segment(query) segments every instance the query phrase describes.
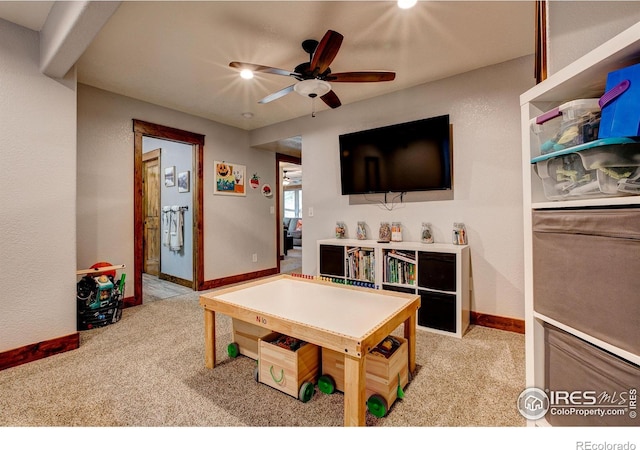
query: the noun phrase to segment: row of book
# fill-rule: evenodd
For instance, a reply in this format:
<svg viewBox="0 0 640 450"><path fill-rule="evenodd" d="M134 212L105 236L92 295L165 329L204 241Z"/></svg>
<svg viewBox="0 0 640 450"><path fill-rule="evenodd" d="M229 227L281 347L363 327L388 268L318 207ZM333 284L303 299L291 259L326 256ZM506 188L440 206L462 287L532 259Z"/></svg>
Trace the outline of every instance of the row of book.
<svg viewBox="0 0 640 450"><path fill-rule="evenodd" d="M384 255L383 278L384 282L389 283L403 284L412 285L416 285L416 258L414 252L404 252L396 250L391 250Z"/></svg>
<svg viewBox="0 0 640 450"><path fill-rule="evenodd" d="M347 277L351 279L373 282L375 281L375 261L374 250L360 247L355 247L347 249L346 265L347 269Z"/></svg>

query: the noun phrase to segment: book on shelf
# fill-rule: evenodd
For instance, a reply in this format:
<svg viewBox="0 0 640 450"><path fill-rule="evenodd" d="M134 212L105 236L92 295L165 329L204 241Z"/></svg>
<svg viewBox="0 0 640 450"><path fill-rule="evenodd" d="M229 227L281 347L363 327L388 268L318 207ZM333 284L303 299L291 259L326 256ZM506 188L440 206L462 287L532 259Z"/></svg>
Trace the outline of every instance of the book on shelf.
<svg viewBox="0 0 640 450"><path fill-rule="evenodd" d="M416 259L415 252L404 252L396 250L392 250L388 252L387 251L387 256L407 262L411 263L415 263Z"/></svg>
<svg viewBox="0 0 640 450"><path fill-rule="evenodd" d="M400 254L397 252L388 252L385 256L383 270L384 268L383 278L385 282L389 283L400 284L415 285L416 281L416 275L415 254L413 254L413 259L405 254Z"/></svg>
<svg viewBox="0 0 640 450"><path fill-rule="evenodd" d="M352 279L373 282L375 278L375 258L373 249L356 247L347 249L347 256L346 260L347 268L347 277Z"/></svg>

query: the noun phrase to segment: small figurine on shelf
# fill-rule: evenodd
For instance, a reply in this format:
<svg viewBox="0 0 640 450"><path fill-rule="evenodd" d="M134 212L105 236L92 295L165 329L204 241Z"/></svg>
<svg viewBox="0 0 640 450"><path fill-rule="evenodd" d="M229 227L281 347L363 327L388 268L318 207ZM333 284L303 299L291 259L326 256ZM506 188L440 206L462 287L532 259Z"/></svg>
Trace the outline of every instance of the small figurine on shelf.
<svg viewBox="0 0 640 450"><path fill-rule="evenodd" d="M430 223L422 223L421 240L424 243L430 244L434 242L433 236Z"/></svg>
<svg viewBox="0 0 640 450"><path fill-rule="evenodd" d="M346 227L344 223L345 222L339 221L336 224L335 233L335 237L339 239L342 239L346 237Z"/></svg>
<svg viewBox="0 0 640 450"><path fill-rule="evenodd" d="M401 242L402 240L402 230L401 223L399 222L393 222L391 228L391 241L396 242Z"/></svg>
<svg viewBox="0 0 640 450"><path fill-rule="evenodd" d="M391 241L391 227L390 227L388 222L381 222L379 230L379 235L378 242L382 243L386 243Z"/></svg>
<svg viewBox="0 0 640 450"><path fill-rule="evenodd" d="M466 228L464 223L454 223L452 239L453 244L460 245L467 245L467 237Z"/></svg>
<svg viewBox="0 0 640 450"><path fill-rule="evenodd" d="M367 236L366 235L366 223L361 221L357 223L357 228L356 232L358 241L359 240L366 240Z"/></svg>

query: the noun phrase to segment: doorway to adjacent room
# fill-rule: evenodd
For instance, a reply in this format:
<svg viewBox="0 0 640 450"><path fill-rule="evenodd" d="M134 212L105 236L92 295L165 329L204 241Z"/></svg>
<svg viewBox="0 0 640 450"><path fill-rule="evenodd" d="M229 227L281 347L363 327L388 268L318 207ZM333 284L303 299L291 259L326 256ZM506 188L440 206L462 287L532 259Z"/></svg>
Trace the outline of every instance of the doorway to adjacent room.
<svg viewBox="0 0 640 450"><path fill-rule="evenodd" d="M204 136L155 124L134 120L134 255L134 300L131 306L140 304L147 300L177 295L199 289L204 279L203 261L202 212L203 197L202 184L202 167Z"/></svg>
<svg viewBox="0 0 640 450"><path fill-rule="evenodd" d="M279 222L278 234L281 238L279 245L279 261L280 273L300 273L302 268L302 199L303 195L302 168L300 158L278 154L276 158L278 170L278 189L277 196L278 200Z"/></svg>

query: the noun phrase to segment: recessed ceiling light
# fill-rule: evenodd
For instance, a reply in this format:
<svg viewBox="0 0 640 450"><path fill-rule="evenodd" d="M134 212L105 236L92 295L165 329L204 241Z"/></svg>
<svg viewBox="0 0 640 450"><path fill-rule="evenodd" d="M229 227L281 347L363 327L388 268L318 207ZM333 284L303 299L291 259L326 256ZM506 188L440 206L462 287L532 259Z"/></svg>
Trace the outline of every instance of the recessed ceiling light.
<svg viewBox="0 0 640 450"><path fill-rule="evenodd" d="M242 117L246 119L250 119L253 118L254 114L250 112L243 112L241 115Z"/></svg>
<svg viewBox="0 0 640 450"><path fill-rule="evenodd" d="M242 71L241 69L240 76L244 79L252 79L253 77L254 76L252 71L248 69L243 69Z"/></svg>
<svg viewBox="0 0 640 450"><path fill-rule="evenodd" d="M397 3L398 7L402 9L409 9L416 5L417 1L418 0L398 0Z"/></svg>

